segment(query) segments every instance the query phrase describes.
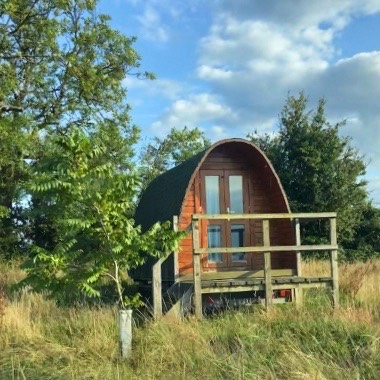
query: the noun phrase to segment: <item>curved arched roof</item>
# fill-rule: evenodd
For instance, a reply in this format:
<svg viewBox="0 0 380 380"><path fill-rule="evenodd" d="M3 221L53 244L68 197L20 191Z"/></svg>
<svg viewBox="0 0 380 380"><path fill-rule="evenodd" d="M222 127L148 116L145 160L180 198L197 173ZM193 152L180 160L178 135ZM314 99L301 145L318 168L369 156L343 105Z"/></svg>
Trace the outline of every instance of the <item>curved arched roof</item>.
<svg viewBox="0 0 380 380"><path fill-rule="evenodd" d="M243 144L242 147L251 151L259 165L261 165L269 169L283 197L287 211L290 212L288 201L278 176L269 160L262 150L252 143L242 139L227 139L218 142L175 167L162 174L152 181L143 194L136 210L135 217L136 224L141 225L144 232L157 222L172 221L174 215L180 215L183 201L193 182L195 177L203 163L207 158L215 149L224 145L233 144Z"/></svg>

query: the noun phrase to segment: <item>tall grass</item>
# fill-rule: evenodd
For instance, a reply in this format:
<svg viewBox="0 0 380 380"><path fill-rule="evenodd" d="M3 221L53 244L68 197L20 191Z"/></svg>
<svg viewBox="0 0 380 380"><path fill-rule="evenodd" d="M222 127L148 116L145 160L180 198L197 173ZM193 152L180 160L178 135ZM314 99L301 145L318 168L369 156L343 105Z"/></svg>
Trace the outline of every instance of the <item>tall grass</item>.
<svg viewBox="0 0 380 380"><path fill-rule="evenodd" d="M363 263L341 263L339 266L339 285L341 292L341 296L342 310L351 311L354 309L358 313L372 319L380 320L380 260L374 260ZM330 263L326 261L311 261L303 263L302 273L307 276L330 276Z"/></svg>
<svg viewBox="0 0 380 380"><path fill-rule="evenodd" d="M378 289L380 281L379 262L374 262L368 267L364 264L341 265L340 271L343 305L337 313L331 309L329 300L323 293L307 297L303 308L297 310L291 305L278 305L268 312L256 307L227 313L200 321L190 318L183 322L147 321L143 327L134 328L133 357L128 361L120 361L117 340L116 313L112 307L59 307L52 301L26 290L14 294L4 289L3 314L0 326L0 379L7 379L347 379L380 379L380 327ZM329 270L328 264L311 262L304 265L304 273L311 272L315 275L323 275L323 271ZM2 280L5 287L17 278ZM352 284L361 286L353 291Z"/></svg>
<svg viewBox="0 0 380 380"><path fill-rule="evenodd" d="M362 263L341 263L339 267L339 284L341 289L345 294L353 297L357 296L360 300L369 302L374 301L376 302L380 293L380 261L373 260ZM306 276L330 276L330 263L327 261L307 261L302 264L302 273Z"/></svg>

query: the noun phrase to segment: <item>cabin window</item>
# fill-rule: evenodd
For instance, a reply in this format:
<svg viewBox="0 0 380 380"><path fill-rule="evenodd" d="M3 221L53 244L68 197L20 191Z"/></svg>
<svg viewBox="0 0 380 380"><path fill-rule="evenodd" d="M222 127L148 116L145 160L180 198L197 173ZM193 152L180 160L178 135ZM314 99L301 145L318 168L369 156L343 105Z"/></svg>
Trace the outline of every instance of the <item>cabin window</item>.
<svg viewBox="0 0 380 380"><path fill-rule="evenodd" d="M220 195L219 180L219 176L216 176L213 175L209 176L205 176L206 200L206 204L207 210L205 211L209 214L220 214Z"/></svg>
<svg viewBox="0 0 380 380"><path fill-rule="evenodd" d="M243 194L243 176L239 175L230 175L229 177L230 207L229 212L241 214L244 213Z"/></svg>
<svg viewBox="0 0 380 380"><path fill-rule="evenodd" d="M231 227L231 247L244 247L244 234L245 228L244 224L232 224ZM247 260L246 253L233 253L232 256L232 261L235 262L246 262Z"/></svg>
<svg viewBox="0 0 380 380"><path fill-rule="evenodd" d="M208 247L211 248L220 248L221 246L221 226L219 225L209 225L208 228ZM208 256L208 261L210 262L219 263L223 262L223 260L222 253L209 253Z"/></svg>

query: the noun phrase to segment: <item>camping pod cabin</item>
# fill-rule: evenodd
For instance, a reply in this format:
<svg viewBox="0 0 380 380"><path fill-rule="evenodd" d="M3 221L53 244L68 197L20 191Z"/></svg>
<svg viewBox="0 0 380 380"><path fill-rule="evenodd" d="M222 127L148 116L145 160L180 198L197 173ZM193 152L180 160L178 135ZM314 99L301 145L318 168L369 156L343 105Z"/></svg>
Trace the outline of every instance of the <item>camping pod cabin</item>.
<svg viewBox="0 0 380 380"><path fill-rule="evenodd" d="M171 254L162 264L162 285L167 287L183 278L191 276L193 269L193 249L191 229L192 214L241 214L290 213L288 201L279 179L266 155L253 143L240 139L228 139L216 143L206 150L199 153L153 180L141 197L135 216L136 223L142 226L143 231L148 229L156 222L174 221L174 228L190 231L181 242L179 251ZM261 220L237 219L228 220L200 220L200 247L246 247L263 245L263 229ZM229 275L225 272L237 275L241 272L261 273L265 267L263 253L214 253L202 254L201 261L201 272ZM295 235L292 222L288 219L271 220L270 229L270 244L280 246L290 246L295 244ZM273 252L271 256L271 269L286 269L288 275L297 275L297 265L296 252ZM132 275L135 280L152 282L152 267L156 260L150 257L143 266L133 271Z"/></svg>

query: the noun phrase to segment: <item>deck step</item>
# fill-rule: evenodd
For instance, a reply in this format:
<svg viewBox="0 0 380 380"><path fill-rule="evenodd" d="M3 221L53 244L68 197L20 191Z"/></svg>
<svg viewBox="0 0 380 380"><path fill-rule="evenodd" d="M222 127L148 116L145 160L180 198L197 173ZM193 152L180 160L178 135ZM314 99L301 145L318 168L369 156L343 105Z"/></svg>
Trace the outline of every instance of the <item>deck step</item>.
<svg viewBox="0 0 380 380"><path fill-rule="evenodd" d="M218 291L218 289L225 291L235 291L254 290L261 290L265 289L265 279L253 279L237 279L203 280L201 284L202 288L202 293L206 293L211 290ZM274 289L283 289L287 287L292 288L300 286L306 286L309 284L321 285L331 283L333 278L329 277L299 277L291 276L293 277L273 278L271 282Z"/></svg>

